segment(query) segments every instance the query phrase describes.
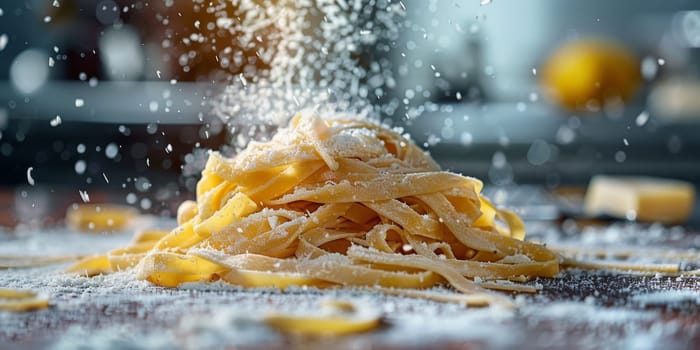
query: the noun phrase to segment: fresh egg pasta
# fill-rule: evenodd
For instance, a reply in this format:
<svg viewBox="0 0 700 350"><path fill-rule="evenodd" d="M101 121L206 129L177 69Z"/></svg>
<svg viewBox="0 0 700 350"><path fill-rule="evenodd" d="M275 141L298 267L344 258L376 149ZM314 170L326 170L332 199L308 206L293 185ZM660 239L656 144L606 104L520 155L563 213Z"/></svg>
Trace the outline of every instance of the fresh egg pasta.
<svg viewBox="0 0 700 350"><path fill-rule="evenodd" d="M253 142L233 158L226 158L215 152L211 153L196 190L196 201L183 202L177 213L178 226L170 232L151 232L137 236L131 245L103 255L86 258L71 267L69 271L91 275L133 268L138 277L161 286L174 287L187 282L221 280L248 287L285 287L300 285L320 287L363 286L391 293L432 298L433 294L416 290L444 284L472 297L458 300L483 304L498 298L495 294L484 293L487 289L532 292L534 287L519 283L533 278L554 276L559 272L560 258L545 247L524 240L524 224L514 213L494 207L481 193L482 183L477 179L441 170L431 157L398 132L370 121L352 118L323 118L313 115L297 115L268 142Z"/></svg>

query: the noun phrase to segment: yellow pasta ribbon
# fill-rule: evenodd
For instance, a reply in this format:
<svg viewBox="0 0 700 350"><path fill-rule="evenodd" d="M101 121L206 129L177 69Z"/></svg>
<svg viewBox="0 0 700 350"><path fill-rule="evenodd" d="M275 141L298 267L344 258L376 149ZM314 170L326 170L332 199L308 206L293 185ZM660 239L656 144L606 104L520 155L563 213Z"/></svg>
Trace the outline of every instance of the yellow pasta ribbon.
<svg viewBox="0 0 700 350"><path fill-rule="evenodd" d="M0 311L20 312L27 311L33 311L47 308L50 306L48 298L38 296L35 292L26 290L11 289L5 288L0 288Z"/></svg>
<svg viewBox="0 0 700 350"><path fill-rule="evenodd" d="M379 314L370 310L362 311L353 303L341 301L327 301L321 304L321 315L298 315L275 313L269 314L264 317L264 322L277 329L290 333L317 336L341 335L365 332L377 328L381 323L381 319Z"/></svg>
<svg viewBox="0 0 700 350"><path fill-rule="evenodd" d="M196 189L196 200L182 203L177 214L178 227L170 231L151 231L138 233L129 246L79 261L69 271L90 275L127 269L135 272L138 277L164 287L175 287L183 283L219 280L247 287L270 287L311 286L319 288L354 286L395 294L481 306L494 303L509 305L510 299L490 291L535 292L536 288L516 282L557 275L560 265L558 256L541 245L525 241L525 226L515 213L495 207L481 193L483 184L477 179L441 170L431 158L411 141L395 131L370 121L351 118L322 118L312 115L297 115L268 142L253 143L231 159L212 151ZM277 315L268 319L271 325L294 332L339 334L373 328L377 320L349 321L344 318L306 318L303 326L295 325L300 319ZM462 294L437 294L420 290L444 283Z"/></svg>

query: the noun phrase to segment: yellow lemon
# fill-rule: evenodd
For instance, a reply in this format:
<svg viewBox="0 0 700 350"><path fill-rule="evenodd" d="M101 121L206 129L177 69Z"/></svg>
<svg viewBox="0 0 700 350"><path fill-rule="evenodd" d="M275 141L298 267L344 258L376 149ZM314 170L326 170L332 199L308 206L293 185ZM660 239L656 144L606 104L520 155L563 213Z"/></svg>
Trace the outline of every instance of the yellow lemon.
<svg viewBox="0 0 700 350"><path fill-rule="evenodd" d="M610 101L629 101L640 85L641 77L638 59L624 47L613 43L597 40L586 40L569 43L556 50L543 66L542 83L548 96L563 107L572 110L589 110L601 106Z"/></svg>

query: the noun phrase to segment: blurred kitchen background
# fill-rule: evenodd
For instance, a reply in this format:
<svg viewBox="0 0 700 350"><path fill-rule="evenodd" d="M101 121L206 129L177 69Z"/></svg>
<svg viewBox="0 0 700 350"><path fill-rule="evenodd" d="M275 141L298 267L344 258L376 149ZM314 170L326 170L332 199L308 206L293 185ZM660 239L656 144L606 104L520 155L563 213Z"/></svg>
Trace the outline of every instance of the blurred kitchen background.
<svg viewBox="0 0 700 350"><path fill-rule="evenodd" d="M393 115L385 117L402 126L445 167L477 177L494 186L531 184L547 188L585 185L593 174L660 175L700 183L700 37L700 3L693 0L527 0L432 0L403 0L407 18L391 51L376 54L391 60L397 85L386 93L400 102ZM89 194L92 202L109 201L137 206L146 211L172 214L176 203L189 196L197 178L192 175L206 148L218 149L229 141L227 130L212 119L210 102L233 75L245 69L240 65L222 66L213 51L202 45L194 56L182 39L204 30L213 17L198 1L48 0L0 0L0 209L16 213L0 225L43 216L41 209L81 200L79 190ZM592 81L587 90L569 81ZM243 59L255 54L242 52Z"/></svg>

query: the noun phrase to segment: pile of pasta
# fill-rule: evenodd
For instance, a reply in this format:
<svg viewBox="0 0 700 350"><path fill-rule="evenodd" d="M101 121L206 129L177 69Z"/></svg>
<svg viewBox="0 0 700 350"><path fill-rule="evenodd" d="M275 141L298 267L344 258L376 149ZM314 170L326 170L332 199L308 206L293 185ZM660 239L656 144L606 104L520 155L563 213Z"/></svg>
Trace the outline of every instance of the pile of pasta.
<svg viewBox="0 0 700 350"><path fill-rule="evenodd" d="M557 255L544 247L524 240L524 224L514 213L496 208L480 194L482 183L477 179L441 170L429 155L400 133L371 121L349 117L323 118L308 113L295 117L268 142L253 142L233 158L226 158L215 152L211 153L196 190L196 201L186 201L180 205L177 216L178 226L170 232L150 231L137 234L131 245L100 256L87 257L71 267L70 271L91 275L130 269L140 278L161 286L174 287L187 282L222 280L247 287L267 287L312 286L316 287L361 286L396 294L421 297L420 290L442 284L473 297L472 302L490 303L486 289L532 292L535 287L520 283L538 277L552 277L559 273L560 262Z"/></svg>

